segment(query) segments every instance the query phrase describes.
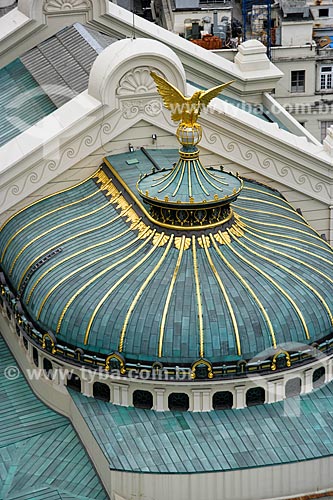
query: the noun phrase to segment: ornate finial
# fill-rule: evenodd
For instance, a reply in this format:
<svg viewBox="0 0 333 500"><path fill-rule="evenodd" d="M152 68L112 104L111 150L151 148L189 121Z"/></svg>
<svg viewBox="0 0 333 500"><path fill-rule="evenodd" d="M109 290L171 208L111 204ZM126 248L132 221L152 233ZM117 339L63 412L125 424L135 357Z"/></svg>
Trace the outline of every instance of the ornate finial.
<svg viewBox="0 0 333 500"><path fill-rule="evenodd" d="M202 109L227 86L232 82L221 85L206 91L198 90L190 97L186 97L176 88L164 79L155 73L151 72L159 93L162 97L165 107L170 110L172 120L179 123L176 134L181 145L178 162L174 163L171 168L149 174L138 181L137 188L145 203L150 206L150 213L155 220L168 226L194 230L224 224L232 224L232 211L231 204L237 197L242 187L242 181L230 173L212 167L207 169L201 164L199 149L196 147L202 136L202 130L200 125L197 121Z"/></svg>
<svg viewBox="0 0 333 500"><path fill-rule="evenodd" d="M205 91L201 90L196 91L191 97L186 97L175 87L162 77L153 72L150 73L156 84L157 89L163 100L165 107L171 111L171 117L173 121L181 123L178 126L176 134L179 141L183 146L192 146L198 144L202 136L201 126L196 122L203 108L207 106L213 98L215 98L223 89L235 81L233 80Z"/></svg>

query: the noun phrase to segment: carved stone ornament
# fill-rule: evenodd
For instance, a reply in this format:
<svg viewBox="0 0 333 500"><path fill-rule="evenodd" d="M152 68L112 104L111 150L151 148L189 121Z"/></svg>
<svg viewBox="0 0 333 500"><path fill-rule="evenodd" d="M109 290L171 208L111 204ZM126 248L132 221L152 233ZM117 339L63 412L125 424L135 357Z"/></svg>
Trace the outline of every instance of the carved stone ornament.
<svg viewBox="0 0 333 500"><path fill-rule="evenodd" d="M130 119L135 117L139 112L144 113L150 116L156 116L160 113L162 109L162 105L160 101L156 99L154 100L136 99L134 100L126 101L122 102L122 114L125 119Z"/></svg>
<svg viewBox="0 0 333 500"><path fill-rule="evenodd" d="M90 0L46 0L44 7L45 12L51 12L68 11L75 10L86 11L91 8L91 4Z"/></svg>
<svg viewBox="0 0 333 500"><path fill-rule="evenodd" d="M291 165L279 158L273 158L273 156L267 156L267 151L262 152L253 148L249 148L246 142L237 141L231 140L226 136L220 133L212 132L208 132L206 127L206 139L208 144L220 147L219 153L223 156L232 157L234 162L247 166L251 161L251 168L256 172L262 173L266 176L294 189L297 191L302 187L306 189L306 194L310 193L314 198L326 203L330 203L331 196L330 191L330 184L325 181L320 179L314 172L306 172L295 165ZM320 193L320 197L314 196Z"/></svg>
<svg viewBox="0 0 333 500"><path fill-rule="evenodd" d="M138 67L129 71L120 79L119 85L117 89L116 94L120 96L124 95L143 94L148 93L146 92L152 93L156 92L156 85L150 74L151 71L157 72L161 76L161 72L151 67Z"/></svg>

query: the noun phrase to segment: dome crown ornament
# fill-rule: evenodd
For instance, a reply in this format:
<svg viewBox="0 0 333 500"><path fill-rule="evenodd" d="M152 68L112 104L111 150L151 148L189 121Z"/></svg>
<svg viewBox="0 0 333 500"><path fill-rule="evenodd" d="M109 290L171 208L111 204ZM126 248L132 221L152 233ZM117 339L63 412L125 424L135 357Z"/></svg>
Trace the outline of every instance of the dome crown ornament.
<svg viewBox="0 0 333 500"><path fill-rule="evenodd" d="M151 70L151 75L156 84L157 89L163 100L165 107L171 111L171 117L173 121L177 122L181 121L181 125L185 125L191 127L198 125L197 120L203 108L208 106L211 100L216 97L222 92L222 90L234 82L234 80L205 91L201 90L196 91L191 97L185 97L179 90L166 80Z"/></svg>
<svg viewBox="0 0 333 500"><path fill-rule="evenodd" d="M181 146L178 160L171 169L147 174L141 178L137 184L138 191L146 203L150 205L150 210L153 217L161 222L194 229L231 222L232 214L230 203L236 199L242 187L242 182L237 176L223 171L223 167L217 168L205 168L199 158L199 149L196 147L202 138L202 128L197 120L203 108L225 88L230 85L233 81L226 83L205 91L201 90L196 91L191 97L186 97L175 87L162 77L151 71L151 76L156 84L157 90L161 97L166 108L170 110L172 120L179 123L176 133L177 138Z"/></svg>

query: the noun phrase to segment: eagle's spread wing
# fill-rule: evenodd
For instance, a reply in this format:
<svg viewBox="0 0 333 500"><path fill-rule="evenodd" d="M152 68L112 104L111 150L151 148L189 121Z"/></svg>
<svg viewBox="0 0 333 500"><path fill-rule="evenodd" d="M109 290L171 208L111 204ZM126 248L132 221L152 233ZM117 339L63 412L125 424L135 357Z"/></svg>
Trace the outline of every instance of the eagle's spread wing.
<svg viewBox="0 0 333 500"><path fill-rule="evenodd" d="M218 95L224 88L228 86L236 80L233 80L226 83L213 88L208 90L201 95L200 99L200 103L204 106L208 106L209 102L214 98L218 96Z"/></svg>
<svg viewBox="0 0 333 500"><path fill-rule="evenodd" d="M175 87L163 78L152 71L150 74L156 83L157 89L163 100L165 107L171 111L171 117L173 121L177 122L182 119L182 114L186 100L182 93Z"/></svg>

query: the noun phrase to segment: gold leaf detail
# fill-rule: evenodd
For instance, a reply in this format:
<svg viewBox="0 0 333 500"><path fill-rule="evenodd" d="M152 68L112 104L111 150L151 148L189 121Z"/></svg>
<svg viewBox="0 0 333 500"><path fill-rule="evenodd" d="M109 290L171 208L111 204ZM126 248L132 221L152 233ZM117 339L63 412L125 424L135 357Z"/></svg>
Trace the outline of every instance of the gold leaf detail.
<svg viewBox="0 0 333 500"><path fill-rule="evenodd" d="M140 233L141 232L145 230L147 226L142 222L137 226L136 230L137 229Z"/></svg>
<svg viewBox="0 0 333 500"><path fill-rule="evenodd" d="M224 245L222 244L230 243L231 241L231 239L229 235L226 231L222 232L219 232L214 235L215 239L221 244Z"/></svg>
<svg viewBox="0 0 333 500"><path fill-rule="evenodd" d="M180 250L182 241L182 237L176 237L175 240L175 247L179 250ZM190 247L191 241L191 239L189 238L185 238L184 249L185 250L186 250Z"/></svg>
<svg viewBox="0 0 333 500"><path fill-rule="evenodd" d="M135 211L131 208L126 214L127 218L126 217L126 222L130 222L135 223L139 221L139 218Z"/></svg>
<svg viewBox="0 0 333 500"><path fill-rule="evenodd" d="M204 240L205 242L207 247L210 247L210 238L207 236L203 235L203 236L197 238L199 244L203 249L204 247ZM206 238L205 239L205 240L202 239Z"/></svg>
<svg viewBox="0 0 333 500"><path fill-rule="evenodd" d="M137 229L138 223L137 225L137 221L133 220L130 226L131 229ZM138 219L139 221L139 218Z"/></svg>
<svg viewBox="0 0 333 500"><path fill-rule="evenodd" d="M242 229L239 228L235 225L230 228L231 235L232 234L237 237L239 237L243 236L244 233Z"/></svg>
<svg viewBox="0 0 333 500"><path fill-rule="evenodd" d="M229 234L228 234L225 230L222 234L226 243L231 243L231 239Z"/></svg>
<svg viewBox="0 0 333 500"><path fill-rule="evenodd" d="M109 183L109 179L103 170L101 170L97 173L97 177L98 181L102 183L103 184L107 183L108 181Z"/></svg>
<svg viewBox="0 0 333 500"><path fill-rule="evenodd" d="M218 233L214 234L214 237L217 242L221 244L224 244L224 240L223 239L220 235L221 234Z"/></svg>
<svg viewBox="0 0 333 500"><path fill-rule="evenodd" d="M241 233L242 233L241 235L245 234L244 233L245 224L241 223L243 224L241 224L237 222L236 225L237 230Z"/></svg>
<svg viewBox="0 0 333 500"><path fill-rule="evenodd" d="M129 207L129 205L126 200L122 197L121 197L117 200L118 202L116 208L117 209L122 209L122 211L121 213Z"/></svg>
<svg viewBox="0 0 333 500"><path fill-rule="evenodd" d="M138 238L140 239L144 239L148 237L152 232L152 231L149 227L149 230L147 230L148 226L142 222L135 228L138 229Z"/></svg>
<svg viewBox="0 0 333 500"><path fill-rule="evenodd" d="M165 235L163 237L159 242L160 234L158 233L156 233L153 238L153 245L158 246L164 246L169 239L169 236Z"/></svg>
<svg viewBox="0 0 333 500"><path fill-rule="evenodd" d="M111 185L107 187L107 193L113 197L114 198L120 195L120 193L117 189L112 183Z"/></svg>

